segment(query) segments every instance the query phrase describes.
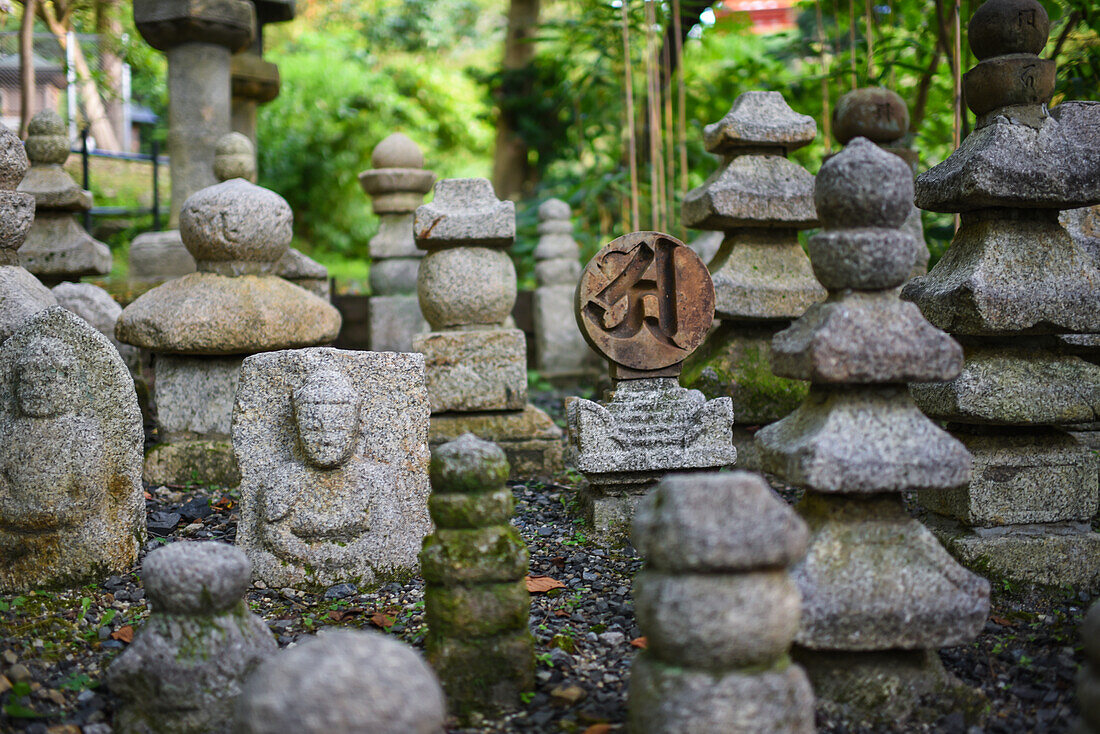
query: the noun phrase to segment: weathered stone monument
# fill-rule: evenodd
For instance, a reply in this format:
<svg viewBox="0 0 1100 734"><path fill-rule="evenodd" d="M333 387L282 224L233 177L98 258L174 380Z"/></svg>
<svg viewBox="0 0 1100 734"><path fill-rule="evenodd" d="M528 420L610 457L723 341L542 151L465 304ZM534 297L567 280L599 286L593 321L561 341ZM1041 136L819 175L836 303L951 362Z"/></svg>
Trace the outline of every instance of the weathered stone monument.
<svg viewBox="0 0 1100 734"><path fill-rule="evenodd" d="M1073 239L1091 258L1094 265L1100 269L1100 205L1060 212L1059 221ZM1077 355L1094 364L1100 365L1100 334L1061 334L1060 339L1070 353ZM1071 434L1084 445L1095 451L1100 451L1100 421L1072 426Z"/></svg>
<svg viewBox="0 0 1100 734"><path fill-rule="evenodd" d="M732 442L733 414L729 397L707 400L701 392L682 388L676 381L683 362L704 340L714 315L714 291L707 268L694 252L672 236L657 232L634 232L608 243L585 267L576 291L576 323L591 347L608 360L614 388L606 394L604 404L578 398L567 401L568 459L587 480L581 494L585 516L598 542L616 545L627 538L635 504L666 472L713 469L734 464L737 454Z"/></svg>
<svg viewBox="0 0 1100 734"><path fill-rule="evenodd" d="M271 588L293 587L314 588L349 582L363 586L416 574L421 541L433 529L428 514L428 433L429 410L422 355L347 351L325 347L262 353L246 358L242 367L233 416L233 443L241 473L241 516L236 541L252 560L254 576Z"/></svg>
<svg viewBox="0 0 1100 734"><path fill-rule="evenodd" d="M427 251L418 268L417 289L421 311L433 330L414 337L413 349L425 355L432 416L429 440L433 448L469 432L498 444L505 451L513 472L520 476L547 475L561 468L561 431L546 413L527 402L526 345L522 331L506 326L517 295L516 269L506 251L515 237L514 203L498 200L488 179L448 179L435 183L433 202L418 207L413 221L417 247Z"/></svg>
<svg viewBox="0 0 1100 734"><path fill-rule="evenodd" d="M35 213L35 197L16 190L28 169L29 161L22 142L13 132L0 124L0 342L8 338L32 315L57 303L54 295L34 276L20 265L18 251L23 245L28 231L32 226Z"/></svg>
<svg viewBox="0 0 1100 734"><path fill-rule="evenodd" d="M917 178L916 204L926 210L960 213L962 222L947 252L928 275L914 279L902 291L932 323L956 336L966 352L962 372L949 383L911 386L913 396L926 415L944 422L975 457L972 482L948 493L923 495L920 502L939 516L929 519L944 545L965 564L990 577L1024 583L1100 588L1100 537L1089 525L1098 508L1097 456L1063 429L1097 421L1100 416L1100 366L1069 352L1060 335L1100 332L1100 268L1058 222L1058 211L1100 202L1100 104L1064 102L1048 110L1055 83L1055 61L1039 57L1050 28L1044 8L1035 0L989 0L974 13L969 25L969 44L979 62L964 78L967 104L977 116L975 129L948 159Z"/></svg>
<svg viewBox="0 0 1100 734"><path fill-rule="evenodd" d="M146 556L141 571L144 589L153 611L123 653L107 668L106 681L111 691L123 700L114 717L114 731L124 734L193 734L231 731L235 704L247 676L279 648L263 619L250 612L244 597L250 578L248 558L238 549L225 543L181 541L155 549Z"/></svg>
<svg viewBox="0 0 1100 734"><path fill-rule="evenodd" d="M960 372L963 351L948 335L927 323L915 305L899 300L897 289L910 274L918 241L901 228L908 214L914 184L907 163L860 137L823 165L816 179L815 204L824 230L810 238L809 251L815 274L831 295L825 303L815 305L772 341L772 366L782 377L810 381L809 395L793 414L760 430L756 437L765 469L806 490L796 509L810 527L809 550L792 572L803 596L801 627L796 638L795 659L808 670L819 702L857 720L903 720L913 713L921 696L932 694L952 710L964 710L976 695L945 673L936 649L970 642L982 629L989 607L989 583L960 567L925 528L906 513L901 493L916 490L943 492L966 486L972 461L965 447L923 415L914 404L904 384L949 380Z"/></svg>
<svg viewBox="0 0 1100 734"><path fill-rule="evenodd" d="M205 0L201 2L174 0L133 0L134 21L138 31L150 46L165 53L168 64L169 119L168 144L170 160L171 198L169 230L145 233L135 238L130 247L130 278L135 281L155 283L195 272L195 260L184 246L178 228L179 216L185 201L193 194L216 183L213 168L216 142L230 130L231 54L247 47L251 41L255 22L255 9L248 0Z"/></svg>
<svg viewBox="0 0 1100 734"><path fill-rule="evenodd" d="M466 434L437 448L432 452L430 509L437 531L424 541L421 562L425 582L426 648L428 659L442 681L451 713L463 719L474 713L490 714L519 705L520 693L534 689L534 640L528 628L530 598L525 583L530 554L518 532L510 524L515 502L506 482L510 469L504 453L498 446Z"/></svg>
<svg viewBox="0 0 1100 734"><path fill-rule="evenodd" d="M68 132L59 115L51 110L44 110L33 117L29 125L26 147L31 166L17 190L34 196L36 203L34 221L19 252L20 263L50 288L64 281L77 281L85 275L104 275L110 272L112 257L108 246L92 238L77 220L78 214L92 209L92 194L81 188L63 168L70 151Z"/></svg>
<svg viewBox="0 0 1100 734"><path fill-rule="evenodd" d="M537 368L542 377L552 380L575 381L593 377L597 370L596 355L589 349L572 316L576 284L580 277L580 249L572 235L571 211L566 203L558 199L548 199L539 206L538 244L535 250L537 287L533 299L533 312L536 344Z"/></svg>
<svg viewBox="0 0 1100 734"><path fill-rule="evenodd" d="M1081 626L1081 639L1085 662L1078 672L1077 687L1078 708L1081 714L1081 719L1072 730L1076 734L1097 734L1100 730L1100 603L1094 603L1089 609Z"/></svg>
<svg viewBox="0 0 1100 734"><path fill-rule="evenodd" d="M808 734L814 731L814 698L804 671L791 663L787 653L799 626L800 595L787 570L805 554L808 532L802 520L756 475L744 472L666 476L639 504L632 533L647 564L636 577L634 592L638 622L648 646L632 663L628 707L629 731L639 734L694 732Z"/></svg>
<svg viewBox="0 0 1100 734"><path fill-rule="evenodd" d="M379 217L379 230L369 243L371 263L368 332L371 351L412 352L414 336L428 331L428 325L421 313L417 295L417 271L424 253L417 248L413 232L414 213L435 180L435 173L424 170L424 157L414 141L402 133L393 133L378 143L372 152L372 169L360 173L359 178L363 191L372 197L372 209Z"/></svg>
<svg viewBox="0 0 1100 734"><path fill-rule="evenodd" d="M234 731L240 734L347 734L443 734L445 710L443 694L431 670L412 647L382 633L340 630L324 632L272 657L250 677L237 703Z"/></svg>
<svg viewBox="0 0 1100 734"><path fill-rule="evenodd" d="M897 93L883 87L867 87L853 90L842 95L837 101L833 117L833 132L839 144L845 145L856 137L863 137L878 145L884 150L900 157L907 163L915 177L919 160L919 154L907 144L910 120L908 108L905 102ZM925 242L920 210L911 202L910 212L902 228L916 238L918 245L911 277L927 273L930 254Z"/></svg>
<svg viewBox="0 0 1100 734"><path fill-rule="evenodd" d="M194 481L224 485L236 484L239 478L229 438L232 409L241 363L247 354L330 343L339 331L340 317L336 309L318 296L271 274L291 240L292 212L283 197L238 177L198 191L185 202L179 219L183 239L200 270L163 284L140 296L121 313L116 330L119 340L152 352L159 443L146 454L145 479L151 483L183 484Z"/></svg>
<svg viewBox="0 0 1100 734"><path fill-rule="evenodd" d="M817 225L813 204L813 175L785 157L792 151L811 142L817 133L813 118L793 112L779 92L743 92L723 119L704 128L706 150L723 157L722 166L700 187L688 193L682 205L683 223L690 228L723 231L726 237L710 265L716 297L715 311L719 324L696 353L685 363L681 384L701 390L708 398L731 396L738 425L733 432L742 467L757 465L751 432L744 429L769 423L791 412L807 393L804 384L776 376L771 369L769 346L771 338L826 294L815 280L797 232Z"/></svg>
<svg viewBox="0 0 1100 734"><path fill-rule="evenodd" d="M278 66L263 59L263 35L265 26L272 23L280 23L293 20L295 15L295 0L251 0L255 11L255 25L250 45L232 56L230 64L231 76L231 129L246 136L253 145L257 146L256 129L257 107L275 99L280 91L281 82Z"/></svg>
<svg viewBox="0 0 1100 734"><path fill-rule="evenodd" d="M139 352L135 347L119 342L115 334L116 323L123 309L104 289L89 283L73 282L65 281L51 289L59 305L78 315L107 338L117 350L132 374L139 371Z"/></svg>
<svg viewBox="0 0 1100 734"><path fill-rule="evenodd" d="M140 470L143 441L142 423L132 379L113 345L81 318L56 305L32 316L0 348L0 591L7 592L48 587L75 587L130 570L145 534L145 510Z"/></svg>

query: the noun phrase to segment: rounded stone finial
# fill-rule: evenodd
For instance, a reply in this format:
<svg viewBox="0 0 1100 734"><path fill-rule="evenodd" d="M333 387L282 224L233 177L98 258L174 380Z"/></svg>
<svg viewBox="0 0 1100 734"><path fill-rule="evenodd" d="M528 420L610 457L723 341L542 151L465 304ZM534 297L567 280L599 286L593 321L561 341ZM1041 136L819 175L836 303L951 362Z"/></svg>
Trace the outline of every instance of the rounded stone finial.
<svg viewBox="0 0 1100 734"><path fill-rule="evenodd" d="M44 110L34 115L28 126L28 137L26 143L26 151L30 161L36 164L63 164L69 156L69 140L64 122L58 114L51 110Z"/></svg>
<svg viewBox="0 0 1100 734"><path fill-rule="evenodd" d="M497 444L480 439L472 433L465 433L457 439L441 445L432 452L429 471L432 488L437 492L484 492L499 488L505 484L510 472L510 467L504 452Z"/></svg>
<svg viewBox="0 0 1100 734"><path fill-rule="evenodd" d="M248 680L237 703L236 730L242 734L281 734L286 731L301 734L329 734L333 732L373 732L379 734L436 734L443 731L445 706L442 690L433 672L412 647L380 633L343 630L323 633L266 660Z"/></svg>
<svg viewBox="0 0 1100 734"><path fill-rule="evenodd" d="M184 202L179 219L181 237L185 245L197 262L199 270L229 275L268 272L285 253L293 237L292 227L293 217L289 204L278 194L239 178L234 178L196 192Z"/></svg>
<svg viewBox="0 0 1100 734"><path fill-rule="evenodd" d="M552 198L543 202L538 209L538 216L540 221L563 220L568 220L571 216L571 209L567 203L557 198Z"/></svg>
<svg viewBox="0 0 1100 734"><path fill-rule="evenodd" d="M397 132L388 136L376 145L372 152L371 160L373 168L423 168L425 162L423 153L414 141L403 133Z"/></svg>
<svg viewBox="0 0 1100 734"><path fill-rule="evenodd" d="M1049 18L1043 6L1036 0L988 0L975 11L968 25L968 38L971 49L978 60L1009 54L1039 54L1045 45L1049 34Z"/></svg>
<svg viewBox="0 0 1100 734"><path fill-rule="evenodd" d="M839 98L834 114L834 135L840 144L846 144L856 137L864 137L879 145L895 143L905 136L909 127L909 113L905 102L900 96L891 90L879 87L869 87L850 91Z"/></svg>
<svg viewBox="0 0 1100 734"><path fill-rule="evenodd" d="M17 135L5 126L0 125L0 190L14 191L22 180L30 164L24 145Z"/></svg>
<svg viewBox="0 0 1100 734"><path fill-rule="evenodd" d="M215 176L221 181L225 181L236 178L241 178L255 183L257 170L254 147L248 137L238 132L231 132L221 137L217 142L215 150L214 167Z"/></svg>
<svg viewBox="0 0 1100 734"><path fill-rule="evenodd" d="M869 227L898 228L904 222L912 205L914 185L911 170L902 159L883 150L865 138L857 137L848 144L842 152L825 162L816 177L814 199L819 219L826 229Z"/></svg>
<svg viewBox="0 0 1100 734"><path fill-rule="evenodd" d="M248 587L251 567L246 555L236 547L220 542L190 542L184 541L161 547L149 553L144 560L141 573L145 592L158 612L190 614L209 614L228 610L241 601Z"/></svg>

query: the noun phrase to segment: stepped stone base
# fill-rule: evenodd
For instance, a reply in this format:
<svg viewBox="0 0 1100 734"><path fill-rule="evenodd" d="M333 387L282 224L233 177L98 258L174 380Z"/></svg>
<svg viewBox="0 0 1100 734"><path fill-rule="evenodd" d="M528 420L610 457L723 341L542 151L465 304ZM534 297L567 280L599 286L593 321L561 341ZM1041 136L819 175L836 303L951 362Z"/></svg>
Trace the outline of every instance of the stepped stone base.
<svg viewBox="0 0 1100 734"><path fill-rule="evenodd" d="M967 686L946 671L935 650L858 652L814 651L797 646L792 651L793 659L805 669L811 681L819 710L830 718L863 725L894 724L906 721L934 721L947 714L961 711L968 725L979 724L987 701L980 691Z"/></svg>
<svg viewBox="0 0 1100 734"><path fill-rule="evenodd" d="M176 442L158 444L145 453L143 480L152 486L171 485L213 485L221 487L237 486L240 482L240 473L231 443L228 439L220 440L189 439Z"/></svg>
<svg viewBox="0 0 1100 734"><path fill-rule="evenodd" d="M520 411L505 411L433 414L430 421L429 444L431 448L456 439L464 433L472 433L481 439L494 442L504 450L510 464L512 477L550 476L563 469L563 435L561 430L544 411L528 404Z"/></svg>
<svg viewBox="0 0 1100 734"><path fill-rule="evenodd" d="M1100 535L1083 523L1042 524L993 528L966 528L946 518L931 515L923 521L946 548L960 563L997 584L1033 586L1067 587L1089 592L1100 591Z"/></svg>

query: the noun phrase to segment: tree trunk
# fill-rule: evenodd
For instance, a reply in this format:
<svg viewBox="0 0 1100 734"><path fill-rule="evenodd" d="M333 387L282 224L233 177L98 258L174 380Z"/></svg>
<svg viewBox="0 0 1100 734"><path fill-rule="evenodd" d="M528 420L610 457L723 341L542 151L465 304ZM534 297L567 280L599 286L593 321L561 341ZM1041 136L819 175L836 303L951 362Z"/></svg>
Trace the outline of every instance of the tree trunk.
<svg viewBox="0 0 1100 734"><path fill-rule="evenodd" d="M35 112L36 77L34 64L33 39L36 0L24 0L24 12L20 29L20 106L21 110L20 137L26 138L30 120Z"/></svg>
<svg viewBox="0 0 1100 734"><path fill-rule="evenodd" d="M105 84L104 99L107 117L118 141L125 139L122 91L123 62L118 52L123 30L121 16L121 0L96 0L95 7L96 31L99 37L99 55L100 67Z"/></svg>
<svg viewBox="0 0 1100 734"><path fill-rule="evenodd" d="M523 195L525 189L532 183L532 170L528 160L529 148L516 129L515 123L502 104L502 111L498 117L492 178L497 195L502 198L517 199ZM541 0L511 0L510 4L502 67L505 75L500 95L501 104L510 96L523 96L530 93L531 89L517 88L509 82L509 72L520 70L530 65L535 55L535 45L532 39L537 29Z"/></svg>

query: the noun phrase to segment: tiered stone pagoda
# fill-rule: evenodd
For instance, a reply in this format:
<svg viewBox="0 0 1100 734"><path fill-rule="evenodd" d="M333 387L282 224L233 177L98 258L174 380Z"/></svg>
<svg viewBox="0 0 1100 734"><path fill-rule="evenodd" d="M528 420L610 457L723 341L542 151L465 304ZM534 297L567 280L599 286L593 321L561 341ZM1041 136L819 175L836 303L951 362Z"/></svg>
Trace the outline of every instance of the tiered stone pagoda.
<svg viewBox="0 0 1100 734"><path fill-rule="evenodd" d="M602 404L578 398L567 401L568 458L588 482L581 492L584 513L596 541L612 546L626 540L637 501L668 471L713 470L733 464L737 456L732 434L734 416L728 396L707 400L701 392L680 387L677 380L683 362L704 339L714 318L714 290L706 266L692 250L672 236L658 232L634 232L608 243L585 267L578 286L575 311L578 327L591 347L608 360L614 386Z"/></svg>
<svg viewBox="0 0 1100 734"><path fill-rule="evenodd" d="M901 494L911 491L943 492L967 486L972 461L965 447L920 412L904 384L951 380L962 367L962 349L945 333L927 323L915 305L899 300L897 289L910 274L917 241L901 228L908 214L914 185L907 163L860 137L823 165L816 180L815 203L824 230L808 240L815 275L830 292L827 302L815 305L772 341L772 364L778 375L810 382L810 393L796 412L756 433L764 468L806 492L796 508L811 528L807 557L792 570L803 596L801 628L796 638L795 658L808 669L818 700L857 720L901 720L913 713L921 697L930 694L958 709L977 696L945 673L936 649L970 642L982 629L989 607L989 583L958 565L928 530L907 514Z"/></svg>
<svg viewBox="0 0 1100 734"><path fill-rule="evenodd" d="M1100 104L1067 102L1048 108L1055 87L1055 61L1039 57L1050 28L1044 8L1036 0L989 0L974 13L969 25L969 44L979 62L964 78L967 105L977 116L974 130L948 159L916 179L916 204L923 209L961 214L961 225L947 251L931 272L908 283L902 295L917 304L930 322L956 336L966 352L962 373L948 383L912 386L918 405L932 418L944 421L975 457L972 483L949 493L923 496L920 503L940 516L933 526L950 551L968 565L991 577L1021 582L1100 588L1100 536L1089 527L1098 507L1097 456L1063 429L1096 422L1100 416L1100 366L1069 352L1061 338L1072 332L1100 333L1100 268L1059 223L1059 212L1100 202Z"/></svg>
<svg viewBox="0 0 1100 734"><path fill-rule="evenodd" d="M256 117L258 107L275 99L280 91L281 81L278 66L263 58L263 34L265 25L292 21L295 16L295 0L250 0L255 10L255 25L251 44L231 57L231 129L249 138L253 145L257 145L256 132Z"/></svg>
<svg viewBox="0 0 1100 734"><path fill-rule="evenodd" d="M561 468L561 432L546 413L527 402L526 343L523 331L507 326L517 293L516 272L507 251L515 239L514 203L498 199L487 179L446 179L435 183L433 201L418 208L413 221L416 245L428 253L419 264L417 286L421 311L433 330L413 338L413 350L424 353L432 414L429 441L433 447L470 433L497 444L505 451L513 472L520 476L548 475Z"/></svg>
<svg viewBox="0 0 1100 734"><path fill-rule="evenodd" d="M381 141L372 152L372 168L358 175L362 188L372 199L373 210L379 217L379 231L369 242L371 297L369 301L368 332L369 346L372 351L412 352L414 336L428 331L428 324L421 313L417 293L417 272L424 253L418 249L413 233L414 213L435 180L435 174L424 169L424 157L416 143L403 133L393 133Z"/></svg>
<svg viewBox="0 0 1100 734"><path fill-rule="evenodd" d="M699 350L685 363L681 384L701 390L708 398L731 396L738 425L735 436L743 467L756 465L750 433L743 429L771 423L792 411L806 394L804 384L774 376L770 364L770 338L826 294L815 280L797 232L817 225L813 202L813 175L785 156L815 139L816 125L812 118L794 112L779 93L758 91L741 94L723 119L704 128L706 150L723 158L722 166L700 187L688 193L683 202L682 219L689 228L723 231L725 239L710 265L716 297L715 309L719 324Z"/></svg>

